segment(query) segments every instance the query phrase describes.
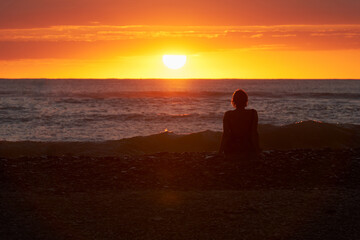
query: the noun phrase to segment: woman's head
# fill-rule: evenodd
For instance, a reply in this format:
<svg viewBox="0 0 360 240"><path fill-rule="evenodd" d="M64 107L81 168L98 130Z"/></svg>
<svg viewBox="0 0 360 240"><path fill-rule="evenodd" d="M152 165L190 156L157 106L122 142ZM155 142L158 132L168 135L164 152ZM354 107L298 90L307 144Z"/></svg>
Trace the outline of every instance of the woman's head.
<svg viewBox="0 0 360 240"><path fill-rule="evenodd" d="M231 102L234 107L238 109L241 108L245 108L247 106L248 102L248 96L246 92L242 89L239 89L235 91L232 97L232 98Z"/></svg>

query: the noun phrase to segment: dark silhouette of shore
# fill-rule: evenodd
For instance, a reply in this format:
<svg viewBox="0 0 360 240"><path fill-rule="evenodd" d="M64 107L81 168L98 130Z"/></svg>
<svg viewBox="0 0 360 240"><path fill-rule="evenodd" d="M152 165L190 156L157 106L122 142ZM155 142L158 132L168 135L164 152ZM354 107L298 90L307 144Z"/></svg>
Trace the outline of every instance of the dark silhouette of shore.
<svg viewBox="0 0 360 240"><path fill-rule="evenodd" d="M54 156L7 158L0 158L1 199L0 212L0 239L184 239L356 239L360 232L356 226L360 219L358 203L360 199L360 148L353 149L283 150L264 151L257 162L240 163L226 160L221 156L210 153L161 153L132 156L101 157L81 156Z"/></svg>

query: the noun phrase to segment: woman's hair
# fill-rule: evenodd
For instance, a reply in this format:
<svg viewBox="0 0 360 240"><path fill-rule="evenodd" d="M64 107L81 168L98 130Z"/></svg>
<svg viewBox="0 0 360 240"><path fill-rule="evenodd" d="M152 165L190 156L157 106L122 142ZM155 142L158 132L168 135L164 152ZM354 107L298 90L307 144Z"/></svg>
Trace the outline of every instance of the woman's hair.
<svg viewBox="0 0 360 240"><path fill-rule="evenodd" d="M232 97L231 104L236 108L243 108L247 106L248 102L248 96L246 92L243 89L239 89L235 91Z"/></svg>

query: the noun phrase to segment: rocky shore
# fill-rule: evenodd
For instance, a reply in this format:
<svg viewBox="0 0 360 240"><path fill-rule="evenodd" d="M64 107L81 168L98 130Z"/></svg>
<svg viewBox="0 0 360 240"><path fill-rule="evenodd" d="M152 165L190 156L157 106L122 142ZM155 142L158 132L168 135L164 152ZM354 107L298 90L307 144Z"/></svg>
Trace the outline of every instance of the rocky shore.
<svg viewBox="0 0 360 240"><path fill-rule="evenodd" d="M333 150L329 149L315 150L300 150L274 151L264 151L259 157L257 161L239 160L227 160L223 156L212 153L160 153L136 156L100 157L72 156L53 157L49 156L35 157L23 157L12 159L0 158L1 173L0 177L2 184L13 186L20 189L50 191L60 192L65 191L117 190L126 189L177 189L186 190L241 189L276 188L306 188L343 186L353 188L358 188L360 181L360 149L351 149Z"/></svg>
<svg viewBox="0 0 360 240"><path fill-rule="evenodd" d="M109 157L69 156L52 156L5 158L0 158L0 187L1 191L0 220L0 239L7 239L355 239L359 236L360 208L358 204L360 197L360 148L353 149L283 150L274 150L264 151L256 161L241 161L227 160L222 156L210 152L188 153L161 153L133 156L128 155Z"/></svg>

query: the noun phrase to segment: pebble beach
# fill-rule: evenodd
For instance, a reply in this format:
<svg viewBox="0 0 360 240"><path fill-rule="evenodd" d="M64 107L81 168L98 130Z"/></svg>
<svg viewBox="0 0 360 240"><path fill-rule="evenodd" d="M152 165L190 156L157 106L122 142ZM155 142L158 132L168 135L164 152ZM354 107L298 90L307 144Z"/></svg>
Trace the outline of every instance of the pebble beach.
<svg viewBox="0 0 360 240"><path fill-rule="evenodd" d="M360 209L358 205L360 198L360 148L335 149L325 148L321 149L268 150L262 152L257 161L239 161L229 160L212 152L193 152L171 153L166 152L140 155L126 155L110 157L72 156L51 156L4 158L0 159L1 200L0 211L0 239L320 239L356 239L360 232L356 226L360 221Z"/></svg>

